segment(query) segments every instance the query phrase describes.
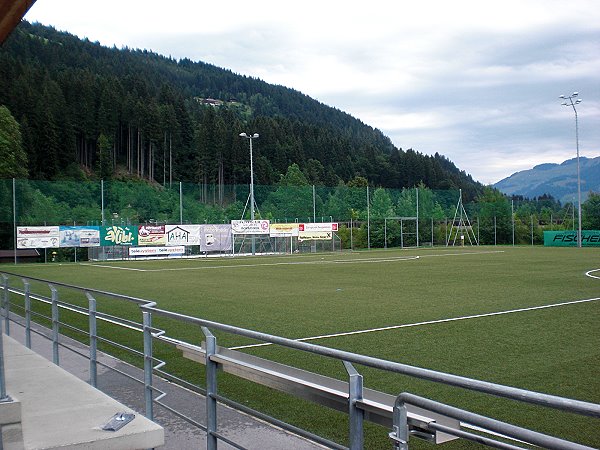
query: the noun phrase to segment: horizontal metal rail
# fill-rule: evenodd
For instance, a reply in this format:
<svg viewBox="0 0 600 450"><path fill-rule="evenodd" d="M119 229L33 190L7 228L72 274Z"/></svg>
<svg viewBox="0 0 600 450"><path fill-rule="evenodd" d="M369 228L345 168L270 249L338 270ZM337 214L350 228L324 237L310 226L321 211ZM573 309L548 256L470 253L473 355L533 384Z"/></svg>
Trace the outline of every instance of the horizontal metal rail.
<svg viewBox="0 0 600 450"><path fill-rule="evenodd" d="M408 449L408 439L406 415L405 406L409 404L445 415L503 435L509 438L514 438L526 443L544 448L555 450L594 450L593 448L561 439L483 416L409 393L402 393L397 397L394 407L394 432L389 435L399 444L398 449ZM444 431L477 442L483 443L479 435L447 429ZM437 427L433 423L433 428Z"/></svg>
<svg viewBox="0 0 600 450"><path fill-rule="evenodd" d="M576 413L593 417L600 418L600 405L522 389L440 372L376 358L281 337L198 318L157 308L153 306L141 305L142 310L166 317L221 331L283 346L349 362L439 383L458 387L524 402Z"/></svg>

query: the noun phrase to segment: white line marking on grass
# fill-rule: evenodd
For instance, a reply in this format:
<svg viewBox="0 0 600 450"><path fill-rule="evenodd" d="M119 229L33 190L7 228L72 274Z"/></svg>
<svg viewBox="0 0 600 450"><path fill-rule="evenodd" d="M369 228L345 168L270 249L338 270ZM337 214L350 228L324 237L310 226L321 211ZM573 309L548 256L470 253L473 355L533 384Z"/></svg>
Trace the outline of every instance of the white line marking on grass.
<svg viewBox="0 0 600 450"><path fill-rule="evenodd" d="M496 316L515 313L531 311L551 308L576 304L596 301L600 300L600 297L588 299L579 300L546 305L494 312L451 318L420 322L408 324L396 325L371 329L354 331L331 334L295 339L295 341L301 342L308 341L331 338L363 334L381 331L385 331L420 326L451 322L472 319ZM232 347L230 349L235 350L259 347L274 345L271 343L263 343Z"/></svg>
<svg viewBox="0 0 600 450"><path fill-rule="evenodd" d="M503 250L498 250L494 251L478 251L472 252L470 251L457 253L453 253L431 254L426 254L420 256L422 257L437 257L454 256L475 255L488 254L492 254L505 253L505 251Z"/></svg>
<svg viewBox="0 0 600 450"><path fill-rule="evenodd" d="M306 265L317 264L346 264L369 263L378 263L402 261L417 260L421 258L429 257L457 256L504 253L503 249L502 251L463 252L459 253L431 254L410 256L361 258L357 259L316 260L310 261L294 261L286 262L235 264L227 265L204 266L173 268L149 269L133 268L96 264L82 263L82 265L104 268L145 272L183 271L196 270L218 269L241 268L248 268L266 266Z"/></svg>
<svg viewBox="0 0 600 450"><path fill-rule="evenodd" d="M591 274L594 272L600 272L600 269L594 269L585 273L586 276L597 279L600 279L600 276L594 275Z"/></svg>
<svg viewBox="0 0 600 450"><path fill-rule="evenodd" d="M103 265L99 264L81 263L80 265L88 266L92 267L105 268L119 270L125 270L134 271L145 272L149 270L144 269L134 268L115 266Z"/></svg>
<svg viewBox="0 0 600 450"><path fill-rule="evenodd" d="M415 260L419 259L419 256L407 256L409 257L381 258L346 260L330 260L300 261L268 263L246 264L219 265L213 266L188 267L176 268L150 269L128 268L117 266L112 266L93 264L82 264L96 267L105 268L146 272L180 271L195 270L220 269L235 268L248 268L264 266L306 265L317 264L321 265L326 264L368 263L375 262L389 262Z"/></svg>

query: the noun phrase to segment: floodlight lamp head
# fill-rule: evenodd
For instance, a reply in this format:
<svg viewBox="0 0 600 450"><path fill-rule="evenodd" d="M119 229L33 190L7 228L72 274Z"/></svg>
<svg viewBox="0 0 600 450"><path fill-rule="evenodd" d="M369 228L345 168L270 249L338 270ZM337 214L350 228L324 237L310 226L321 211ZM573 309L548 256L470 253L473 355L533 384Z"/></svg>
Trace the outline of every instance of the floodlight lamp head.
<svg viewBox="0 0 600 450"><path fill-rule="evenodd" d="M582 102L582 100L581 99L577 99L575 103L578 104Z"/></svg>
<svg viewBox="0 0 600 450"><path fill-rule="evenodd" d="M565 97L565 95L560 95L559 98L564 99Z"/></svg>
<svg viewBox="0 0 600 450"><path fill-rule="evenodd" d="M575 92L571 95L574 97L578 96L579 93L577 92Z"/></svg>
<svg viewBox="0 0 600 450"><path fill-rule="evenodd" d="M239 134L240 137L244 137L244 138L248 137L246 133L244 132L243 132Z"/></svg>
<svg viewBox="0 0 600 450"><path fill-rule="evenodd" d="M259 138L259 134L258 133L254 133L252 136L252 138Z"/></svg>
<svg viewBox="0 0 600 450"><path fill-rule="evenodd" d="M567 106L569 105L565 102L561 103L562 106Z"/></svg>

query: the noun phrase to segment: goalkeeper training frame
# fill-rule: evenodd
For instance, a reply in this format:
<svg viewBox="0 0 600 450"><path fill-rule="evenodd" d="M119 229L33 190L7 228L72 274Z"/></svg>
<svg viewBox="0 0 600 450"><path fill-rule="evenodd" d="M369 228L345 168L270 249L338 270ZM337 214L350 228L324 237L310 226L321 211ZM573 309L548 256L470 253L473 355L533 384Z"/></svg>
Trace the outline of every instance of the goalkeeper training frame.
<svg viewBox="0 0 600 450"><path fill-rule="evenodd" d="M479 244L472 227L462 201L462 188L459 191L459 199L456 208L455 213L448 236L446 246L455 246L458 237L460 240L460 246L465 246L467 239L470 245L479 245Z"/></svg>

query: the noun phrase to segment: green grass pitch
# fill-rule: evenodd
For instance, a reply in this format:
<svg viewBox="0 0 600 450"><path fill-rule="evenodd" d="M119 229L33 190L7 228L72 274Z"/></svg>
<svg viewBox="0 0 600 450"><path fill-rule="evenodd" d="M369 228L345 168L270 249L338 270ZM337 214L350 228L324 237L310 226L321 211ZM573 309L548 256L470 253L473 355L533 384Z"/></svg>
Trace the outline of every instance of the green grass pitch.
<svg viewBox="0 0 600 450"><path fill-rule="evenodd" d="M327 254L116 262L3 266L3 270L39 278L106 290L157 301L160 308L294 339L318 337L312 343L531 390L600 403L600 300L571 303L600 297L600 279L585 275L589 270L600 269L600 251L596 249L521 247L467 247L453 248L386 250ZM365 379L365 386L395 394L407 391L596 447L600 446L600 421L521 404L360 367ZM219 387L228 395L336 440L345 442L344 416L302 403L304 412L293 412L288 397L224 377ZM342 364L274 346L248 348L244 351L336 377L345 377ZM169 334L198 343L201 339L199 329L163 322ZM384 430L369 426L367 437L374 448L391 447ZM236 336L218 334L218 344L232 348L255 343ZM138 314L132 309L109 304L112 313ZM476 448L467 442L446 443L445 448ZM184 376L193 368L175 364L172 369ZM425 442L414 448L429 447ZM332 428L331 422L343 424ZM536 307L561 304L548 308Z"/></svg>

